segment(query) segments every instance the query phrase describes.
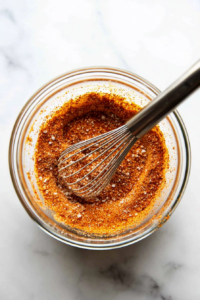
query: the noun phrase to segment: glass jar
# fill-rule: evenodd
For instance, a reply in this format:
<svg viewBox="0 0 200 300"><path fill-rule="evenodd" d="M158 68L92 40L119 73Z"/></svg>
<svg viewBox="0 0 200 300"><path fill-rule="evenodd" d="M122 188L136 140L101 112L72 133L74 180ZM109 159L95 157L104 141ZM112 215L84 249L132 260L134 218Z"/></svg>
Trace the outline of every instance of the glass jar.
<svg viewBox="0 0 200 300"><path fill-rule="evenodd" d="M179 114L176 110L172 113L159 124L165 138L170 158L170 166L169 171L166 175L168 183L162 192L160 205L137 227L129 228L115 235L103 237L95 236L85 236L84 234L57 222L54 218L52 212L47 209L43 204L43 200L34 179L34 160L33 162L34 149L37 138L38 128L42 123L46 114L54 109L62 95L66 92L70 93L73 88L87 90L87 87L96 85L109 88L110 84L124 90L142 95L142 100L137 103L141 106L145 105L159 94L160 92L156 87L141 77L133 73L113 68L99 67L86 68L69 72L56 78L45 85L40 89L30 98L21 111L16 121L11 135L9 151L9 163L11 178L17 194L22 204L31 218L47 233L58 240L77 247L88 249L101 249L101 250L118 248L132 244L148 236L164 224L169 218L179 203L183 195L189 178L191 158L189 139L185 126ZM31 130L35 134L32 143L27 144L26 140ZM31 173L33 180L29 181Z"/></svg>

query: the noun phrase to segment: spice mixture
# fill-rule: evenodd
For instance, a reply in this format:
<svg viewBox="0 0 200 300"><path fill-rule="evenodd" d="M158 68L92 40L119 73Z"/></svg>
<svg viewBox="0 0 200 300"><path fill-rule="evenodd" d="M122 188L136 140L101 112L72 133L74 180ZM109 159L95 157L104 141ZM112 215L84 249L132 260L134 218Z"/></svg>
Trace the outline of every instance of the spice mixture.
<svg viewBox="0 0 200 300"><path fill-rule="evenodd" d="M96 136L114 129L124 124L126 120L130 118L140 110L139 106L129 102L124 98L115 94L107 94L100 92L91 92L77 97L67 102L49 118L45 121L40 130L36 146L35 157L35 170L38 187L43 196L45 205L54 213L54 219L67 225L74 229L82 230L88 234L103 235L115 234L140 222L148 215L165 184L165 173L168 166L168 154L163 135L158 126L153 129L134 145L117 171L108 186L97 197L84 199L73 194L66 186L64 178L59 176L58 171L58 160L61 153L64 150L70 145Z"/></svg>

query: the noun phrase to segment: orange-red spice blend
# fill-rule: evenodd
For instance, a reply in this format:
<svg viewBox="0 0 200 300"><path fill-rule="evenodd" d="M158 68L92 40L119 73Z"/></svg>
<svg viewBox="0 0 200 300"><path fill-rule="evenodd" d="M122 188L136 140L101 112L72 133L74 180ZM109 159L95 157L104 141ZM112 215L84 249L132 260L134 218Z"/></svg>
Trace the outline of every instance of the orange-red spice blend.
<svg viewBox="0 0 200 300"><path fill-rule="evenodd" d="M87 201L74 195L68 190L63 182L58 175L58 159L61 153L68 146L78 142L98 135L114 129L124 124L126 120L135 114L141 108L136 105L127 101L122 97L118 95L91 92L78 97L67 102L48 119L42 126L39 133L35 154L35 172L39 189L43 196L45 204L54 214L55 219L75 229L82 230L85 234L105 235L114 234L127 228L132 226L143 219L148 215L165 183L165 173L168 166L168 153L165 145L165 141L162 133L158 126L153 129L134 145L117 171L107 188L97 197Z"/></svg>

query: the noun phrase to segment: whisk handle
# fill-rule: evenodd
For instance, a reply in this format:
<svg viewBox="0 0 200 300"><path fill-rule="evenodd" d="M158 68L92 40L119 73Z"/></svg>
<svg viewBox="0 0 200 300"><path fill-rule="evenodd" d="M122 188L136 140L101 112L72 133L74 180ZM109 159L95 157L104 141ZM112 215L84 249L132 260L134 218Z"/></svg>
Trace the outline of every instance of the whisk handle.
<svg viewBox="0 0 200 300"><path fill-rule="evenodd" d="M162 92L136 115L126 122L126 124L129 129L137 138L141 138L145 134L151 129L173 110L184 100L196 89L200 86L200 59L185 73L177 80L170 86L164 91Z"/></svg>

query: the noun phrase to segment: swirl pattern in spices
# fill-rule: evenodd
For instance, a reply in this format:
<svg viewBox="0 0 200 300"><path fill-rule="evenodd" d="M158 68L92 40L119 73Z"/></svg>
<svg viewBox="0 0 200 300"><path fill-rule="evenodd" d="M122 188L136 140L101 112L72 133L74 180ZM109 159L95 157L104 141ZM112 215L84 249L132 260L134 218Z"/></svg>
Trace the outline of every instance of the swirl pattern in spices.
<svg viewBox="0 0 200 300"><path fill-rule="evenodd" d="M58 169L57 164L60 153L68 146L83 140L88 139L116 128L124 124L127 119L136 114L140 107L127 101L121 96L114 94L95 93L91 92L75 98L67 102L48 119L44 123L41 128L36 146L35 159L35 170L38 187L44 198L45 205L54 212L54 216L57 221L64 223L72 228L82 230L88 234L107 235L114 234L142 221L148 215L161 191L165 183L165 173L168 166L168 154L162 132L157 126L136 143L130 151L105 190L97 197L85 200L74 195L67 189L63 180L58 175Z"/></svg>

